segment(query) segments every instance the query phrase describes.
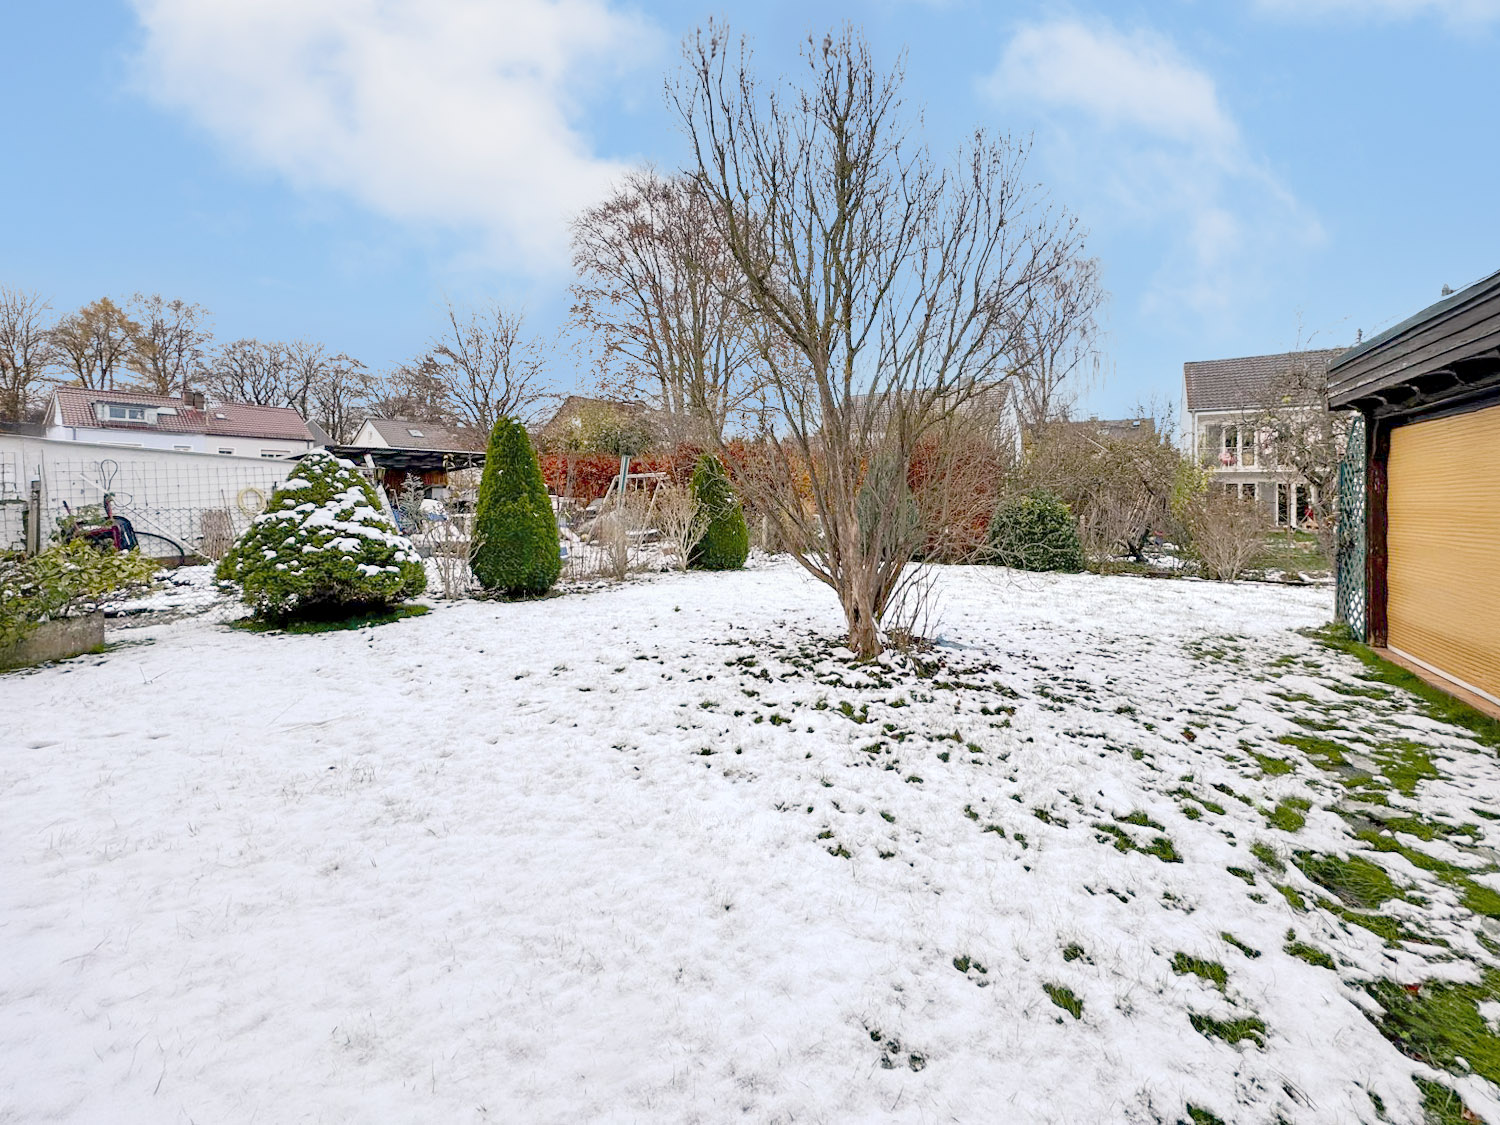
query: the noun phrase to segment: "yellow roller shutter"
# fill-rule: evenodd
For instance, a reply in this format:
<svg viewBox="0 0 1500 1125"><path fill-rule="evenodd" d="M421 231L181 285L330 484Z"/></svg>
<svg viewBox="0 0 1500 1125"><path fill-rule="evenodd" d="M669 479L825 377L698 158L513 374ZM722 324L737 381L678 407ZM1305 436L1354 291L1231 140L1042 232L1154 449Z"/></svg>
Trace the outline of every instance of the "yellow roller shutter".
<svg viewBox="0 0 1500 1125"><path fill-rule="evenodd" d="M1388 469L1388 640L1390 647L1481 693L1500 701L1500 410L1500 406L1392 429Z"/></svg>

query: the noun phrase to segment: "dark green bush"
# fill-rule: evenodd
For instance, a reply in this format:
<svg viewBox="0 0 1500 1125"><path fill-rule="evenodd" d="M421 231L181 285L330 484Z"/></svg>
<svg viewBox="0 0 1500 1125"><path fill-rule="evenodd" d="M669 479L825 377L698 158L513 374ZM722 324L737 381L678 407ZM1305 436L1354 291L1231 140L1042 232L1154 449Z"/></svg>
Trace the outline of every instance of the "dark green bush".
<svg viewBox="0 0 1500 1125"><path fill-rule="evenodd" d="M109 596L148 584L158 569L156 562L140 555L138 551L118 552L101 550L80 539L50 547L30 559L0 557L0 650L22 641L39 623L82 612Z"/></svg>
<svg viewBox="0 0 1500 1125"><path fill-rule="evenodd" d="M239 584L243 600L264 620L331 619L388 606L421 593L426 587L425 569L416 550L383 513L373 488L356 470L353 464L320 449L303 458L218 566L217 578Z"/></svg>
<svg viewBox="0 0 1500 1125"><path fill-rule="evenodd" d="M1078 572L1086 567L1076 525L1068 507L1050 493L1034 492L1002 504L996 512L990 526L990 561L998 565L1033 571L1057 571Z"/></svg>
<svg viewBox="0 0 1500 1125"><path fill-rule="evenodd" d="M700 458L692 477L692 490L699 508L707 513L708 521L702 535L690 552L689 565L696 569L715 570L739 569L744 565L749 551L749 534L743 511L721 464L716 457L706 453Z"/></svg>
<svg viewBox="0 0 1500 1125"><path fill-rule="evenodd" d="M474 524L478 541L471 566L475 579L485 588L511 597L542 595L552 588L561 573L560 543L556 520L538 461L524 427L512 418L497 421L491 435L479 491Z"/></svg>

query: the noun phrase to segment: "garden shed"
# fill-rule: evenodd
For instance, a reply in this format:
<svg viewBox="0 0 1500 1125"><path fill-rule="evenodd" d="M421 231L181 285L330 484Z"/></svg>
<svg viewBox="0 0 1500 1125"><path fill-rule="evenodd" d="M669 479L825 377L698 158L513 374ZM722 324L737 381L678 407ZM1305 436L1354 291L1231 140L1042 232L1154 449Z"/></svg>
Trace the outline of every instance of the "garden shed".
<svg viewBox="0 0 1500 1125"><path fill-rule="evenodd" d="M1500 707L1500 434L1500 276L1500 271L1445 298L1341 356L1329 369L1330 407L1356 410L1364 417L1364 638L1462 694L1476 697L1490 708Z"/></svg>

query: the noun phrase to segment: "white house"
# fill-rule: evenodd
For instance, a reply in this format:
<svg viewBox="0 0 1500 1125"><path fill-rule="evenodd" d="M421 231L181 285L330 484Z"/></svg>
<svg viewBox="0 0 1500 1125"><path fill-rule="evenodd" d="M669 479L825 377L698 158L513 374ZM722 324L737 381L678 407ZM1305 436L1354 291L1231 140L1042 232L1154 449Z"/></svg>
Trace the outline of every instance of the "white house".
<svg viewBox="0 0 1500 1125"><path fill-rule="evenodd" d="M354 447L453 452L483 450L488 433L460 423L456 429L437 423L416 422L398 419L366 418L350 444Z"/></svg>
<svg viewBox="0 0 1500 1125"><path fill-rule="evenodd" d="M1317 493L1306 480L1292 479L1268 455L1260 435L1267 409L1285 410L1287 406L1271 402L1286 372L1303 364L1315 376L1302 383L1319 382L1329 365L1348 349L1338 348L1184 363L1184 442L1200 463L1212 470L1214 484L1260 504L1278 526L1305 522ZM1327 410L1326 402L1309 402L1299 409Z"/></svg>
<svg viewBox="0 0 1500 1125"><path fill-rule="evenodd" d="M200 393L181 398L126 390L93 390L76 387L57 387L44 417L48 439L130 448L142 448L266 458L284 458L300 455L321 444L294 408L236 404L208 404Z"/></svg>

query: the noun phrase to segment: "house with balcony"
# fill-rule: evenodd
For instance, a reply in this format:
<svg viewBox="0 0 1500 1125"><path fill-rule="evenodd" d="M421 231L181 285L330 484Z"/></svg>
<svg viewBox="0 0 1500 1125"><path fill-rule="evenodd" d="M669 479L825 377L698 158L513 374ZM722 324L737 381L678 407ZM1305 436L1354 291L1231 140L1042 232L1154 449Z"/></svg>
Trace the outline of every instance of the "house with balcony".
<svg viewBox="0 0 1500 1125"><path fill-rule="evenodd" d="M1327 368L1348 349L1336 348L1184 363L1183 437L1187 448L1212 475L1212 486L1257 503L1276 526L1306 526L1312 520L1317 494L1314 485L1277 465L1264 434L1270 412L1292 410L1327 411L1326 399L1302 391L1300 401L1284 402L1287 386L1325 385ZM1288 371L1299 370L1298 379L1287 380Z"/></svg>

